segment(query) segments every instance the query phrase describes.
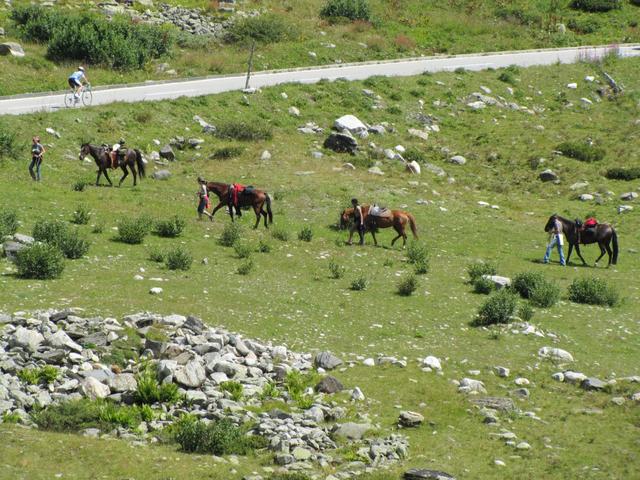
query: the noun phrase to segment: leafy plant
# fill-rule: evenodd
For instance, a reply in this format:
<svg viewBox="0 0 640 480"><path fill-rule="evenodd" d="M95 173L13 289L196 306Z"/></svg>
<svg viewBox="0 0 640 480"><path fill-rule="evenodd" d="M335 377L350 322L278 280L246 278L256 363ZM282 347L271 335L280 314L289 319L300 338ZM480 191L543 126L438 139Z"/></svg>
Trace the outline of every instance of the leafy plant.
<svg viewBox="0 0 640 480"><path fill-rule="evenodd" d="M275 382L269 381L271 382L266 383L259 395L260 401L264 401L268 399L275 399L279 398L281 394Z"/></svg>
<svg viewBox="0 0 640 480"><path fill-rule="evenodd" d="M519 317L524 321L528 322L532 319L535 313L535 311L532 306L528 303L524 302L519 306L518 313Z"/></svg>
<svg viewBox="0 0 640 480"><path fill-rule="evenodd" d="M149 252L149 259L154 262L160 263L164 263L166 255L164 251L157 247L150 249Z"/></svg>
<svg viewBox="0 0 640 480"><path fill-rule="evenodd" d="M414 241L415 242L410 242L406 254L408 262L414 265L415 273L418 274L424 274L428 273L429 269L429 257L427 247L422 243Z"/></svg>
<svg viewBox="0 0 640 480"><path fill-rule="evenodd" d="M347 19L353 21L358 20L369 21L371 18L371 10L367 0L327 0L320 12L320 16L323 18L337 20L341 18Z"/></svg>
<svg viewBox="0 0 640 480"><path fill-rule="evenodd" d="M502 289L489 297L485 303L481 306L475 319L474 324L478 326L483 326L495 324L509 323L516 309L517 303L517 297L507 289Z"/></svg>
<svg viewBox="0 0 640 480"><path fill-rule="evenodd" d="M219 420L206 424L190 415L184 415L176 424L174 437L182 451L204 454L223 455L235 454L244 455L264 445L263 437L246 436L240 428L235 425L228 419Z"/></svg>
<svg viewBox="0 0 640 480"><path fill-rule="evenodd" d="M225 381L220 384L220 389L229 393L232 399L237 402L243 399L244 393L243 385L236 381Z"/></svg>
<svg viewBox="0 0 640 480"><path fill-rule="evenodd" d="M557 149L565 156L589 163L602 160L605 155L604 149L597 147L590 143L584 142L565 142L557 146Z"/></svg>
<svg viewBox="0 0 640 480"><path fill-rule="evenodd" d="M165 257L165 264L168 269L173 270L189 270L193 261L191 254L183 247L179 245L167 251Z"/></svg>
<svg viewBox="0 0 640 480"><path fill-rule="evenodd" d="M356 291L361 291L366 289L368 285L368 280L364 277L358 277L352 281L351 286L350 284L350 289Z"/></svg>
<svg viewBox="0 0 640 480"><path fill-rule="evenodd" d="M219 244L226 247L231 247L240 239L241 233L240 227L235 223L229 223L225 225L225 226L218 241Z"/></svg>
<svg viewBox="0 0 640 480"><path fill-rule="evenodd" d="M16 424L20 422L21 418L20 414L17 412L13 412L5 411L2 415L2 423L9 424Z"/></svg>
<svg viewBox="0 0 640 480"><path fill-rule="evenodd" d="M513 287L520 295L522 297L527 299L531 297L532 293L539 285L544 284L546 280L543 274L539 272L523 272L516 275L513 280Z"/></svg>
<svg viewBox="0 0 640 480"><path fill-rule="evenodd" d="M237 272L241 275L248 275L252 270L254 266L253 260L250 258L248 258L238 266Z"/></svg>
<svg viewBox="0 0 640 480"><path fill-rule="evenodd" d="M605 176L609 179L631 181L640 178L640 167L632 167L628 168L614 168L608 169Z"/></svg>
<svg viewBox="0 0 640 480"><path fill-rule="evenodd" d="M234 22L225 35L225 41L229 43L248 43L253 40L265 44L274 44L290 38L295 35L295 28L284 19L283 16L275 14L263 14L263 15L248 17Z"/></svg>
<svg viewBox="0 0 640 480"><path fill-rule="evenodd" d="M87 240L79 236L78 229L72 231L68 231L66 235L62 238L61 242L58 246L66 258L71 259L78 259L86 255L90 247L90 242Z"/></svg>
<svg viewBox="0 0 640 480"><path fill-rule="evenodd" d="M249 122L245 120L229 120L219 125L215 133L216 137L244 141L270 140L272 137L272 127L264 121L253 121Z"/></svg>
<svg viewBox="0 0 640 480"><path fill-rule="evenodd" d="M334 261L330 261L329 265L328 266L331 278L335 279L339 279L343 277L345 273L345 269L346 270L344 266Z"/></svg>
<svg viewBox="0 0 640 480"><path fill-rule="evenodd" d="M398 287L398 293L403 296L410 296L417 288L418 280L414 274L409 274L400 280Z"/></svg>
<svg viewBox="0 0 640 480"><path fill-rule="evenodd" d="M289 240L289 232L283 228L279 227L277 227L273 229L272 228L271 233L272 237L278 240L285 242Z"/></svg>
<svg viewBox="0 0 640 480"><path fill-rule="evenodd" d="M79 180L74 183L72 187L73 191L79 192L83 192L86 187L87 186L91 183L84 180Z"/></svg>
<svg viewBox="0 0 640 480"><path fill-rule="evenodd" d="M216 149L210 156L211 159L223 160L240 156L243 152L245 148L238 146L228 146L222 147Z"/></svg>
<svg viewBox="0 0 640 480"><path fill-rule="evenodd" d="M531 292L529 298L532 304L538 307L545 308L549 308L556 304L560 297L560 289L558 285L545 279L542 283L535 285Z"/></svg>
<svg viewBox="0 0 640 480"><path fill-rule="evenodd" d="M16 212L9 210L0 210L0 241L4 236L16 234L19 225L18 218Z"/></svg>
<svg viewBox="0 0 640 480"><path fill-rule="evenodd" d="M271 247L270 244L261 239L258 244L257 251L261 253L268 253L271 251Z"/></svg>
<svg viewBox="0 0 640 480"><path fill-rule="evenodd" d="M310 226L304 226L298 234L298 239L302 241L310 242L311 241L313 237L313 232Z"/></svg>
<svg viewBox="0 0 640 480"><path fill-rule="evenodd" d="M315 372L309 372L304 374L297 370L293 370L288 372L285 378L284 383L285 388L290 398L302 409L307 409L311 407L314 400L312 395L306 395L306 390L316 385L319 379L319 375Z"/></svg>
<svg viewBox="0 0 640 480"><path fill-rule="evenodd" d="M0 125L0 160L4 158L11 158L15 159L19 157L20 151L20 147L18 143L17 136L14 132L10 130L3 125Z"/></svg>
<svg viewBox="0 0 640 480"><path fill-rule="evenodd" d="M599 278L591 277L593 278L575 279L568 289L569 297L572 302L596 305L604 305L613 307L619 303L620 299L618 291L604 280Z"/></svg>
<svg viewBox="0 0 640 480"><path fill-rule="evenodd" d="M240 241L236 241L233 246L235 252L239 259L249 258L250 257L252 253L252 249L250 245L246 243Z"/></svg>
<svg viewBox="0 0 640 480"><path fill-rule="evenodd" d="M159 236L164 237L172 238L177 237L183 232L186 222L177 215L169 219L161 220L156 223L156 232Z"/></svg>
<svg viewBox="0 0 640 480"><path fill-rule="evenodd" d="M492 276L497 274L497 267L495 264L488 262L477 262L471 264L467 266L467 272L470 278L470 282L473 283L476 279L480 278L485 275Z"/></svg>
<svg viewBox="0 0 640 480"><path fill-rule="evenodd" d="M149 231L149 220L145 217L140 217L136 218L125 218L119 221L118 226L118 234L116 238L118 241L129 244L141 244Z"/></svg>
<svg viewBox="0 0 640 480"><path fill-rule="evenodd" d="M64 269L64 256L58 247L45 243L36 243L17 251L16 264L19 276L24 278L41 279L49 279L58 278L62 273Z"/></svg>
<svg viewBox="0 0 640 480"><path fill-rule="evenodd" d="M574 0L570 4L571 8L580 10L588 12L606 12L611 10L618 9L622 8L622 0Z"/></svg>
<svg viewBox="0 0 640 480"><path fill-rule="evenodd" d="M180 397L177 384L171 383L165 383L159 384L157 379L156 370L154 365L149 364L143 367L136 376L137 388L134 397L135 403L143 405L150 405L156 403L174 403L178 401Z"/></svg>
<svg viewBox="0 0 640 480"><path fill-rule="evenodd" d="M475 293L484 294L488 294L492 292L495 288L494 282L487 278L480 276L482 277L476 277L473 281L473 287Z"/></svg>
<svg viewBox="0 0 640 480"><path fill-rule="evenodd" d="M88 208L85 205L81 204L76 207L76 209L72 215L71 222L78 225L84 225L88 224L89 220L90 220L91 214Z"/></svg>

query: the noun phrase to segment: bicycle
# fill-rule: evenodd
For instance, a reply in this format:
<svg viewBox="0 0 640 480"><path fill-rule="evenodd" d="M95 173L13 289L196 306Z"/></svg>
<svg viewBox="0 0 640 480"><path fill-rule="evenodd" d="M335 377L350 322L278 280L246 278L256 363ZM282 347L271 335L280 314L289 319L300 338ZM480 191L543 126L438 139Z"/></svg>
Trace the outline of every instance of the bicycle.
<svg viewBox="0 0 640 480"><path fill-rule="evenodd" d="M84 106L90 106L92 103L92 95L91 84L87 83L83 88L80 94L80 100ZM76 102L75 93L72 88L66 95L65 93L64 102L66 107L71 108L80 102Z"/></svg>

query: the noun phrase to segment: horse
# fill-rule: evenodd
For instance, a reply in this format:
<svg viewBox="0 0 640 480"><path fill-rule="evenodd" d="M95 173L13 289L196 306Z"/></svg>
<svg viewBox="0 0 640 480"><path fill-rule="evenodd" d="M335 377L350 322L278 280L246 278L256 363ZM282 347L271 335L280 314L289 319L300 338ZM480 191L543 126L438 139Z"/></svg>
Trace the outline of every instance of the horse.
<svg viewBox="0 0 640 480"><path fill-rule="evenodd" d="M113 185L108 175L107 170L112 167L112 164L108 149L103 146L98 146L87 143L81 144L79 158L82 162L87 155L92 156L99 170L97 175L96 186L99 186L100 177L103 173L110 186ZM141 179L145 177L145 165L141 153L138 149L127 149L120 167L124 173L119 182L120 187L124 180L129 174L128 169L130 169L133 175L134 186L137 186L137 174Z"/></svg>
<svg viewBox="0 0 640 480"><path fill-rule="evenodd" d="M566 261L568 265L573 248L575 247L577 254L585 266L587 264L580 252L579 244L588 245L586 244L598 243L601 253L595 262L596 267L599 260L607 253L608 255L608 266L617 264L619 250L616 230L611 225L604 223L599 223L594 228L579 232L579 228L575 222L553 214L548 220L545 226L545 233L553 229L554 219L558 219L562 225L563 232L569 244L569 249Z"/></svg>
<svg viewBox="0 0 640 480"><path fill-rule="evenodd" d="M268 229L268 225L273 223L273 214L271 208L271 199L267 192L257 189L246 190L237 195L238 205L233 205L233 200L231 197L231 185L219 182L207 182L207 191L215 193L219 200L219 203L213 209L211 213L211 220L215 214L221 207L227 205L232 222L234 221L234 207L240 208L243 207L252 207L256 216L256 222L253 229L255 229L259 226L261 215L264 217L264 226Z"/></svg>
<svg viewBox="0 0 640 480"><path fill-rule="evenodd" d="M414 216L408 212L400 210L391 210L392 217L375 217L375 220L370 219L373 215L369 216L370 205L361 205L361 207L365 229L371 233L375 244L377 247L377 240L375 234L376 228L384 228L393 227L398 234L391 242L392 247L399 238L403 237L403 248L405 248L407 239L407 235L405 231L407 223L409 224L414 238L418 240L418 235L417 228ZM341 213L340 222L340 227L344 229L354 216L354 208L351 207L346 209ZM356 229L356 225L351 225L349 232L350 233L348 242L351 243L353 235Z"/></svg>

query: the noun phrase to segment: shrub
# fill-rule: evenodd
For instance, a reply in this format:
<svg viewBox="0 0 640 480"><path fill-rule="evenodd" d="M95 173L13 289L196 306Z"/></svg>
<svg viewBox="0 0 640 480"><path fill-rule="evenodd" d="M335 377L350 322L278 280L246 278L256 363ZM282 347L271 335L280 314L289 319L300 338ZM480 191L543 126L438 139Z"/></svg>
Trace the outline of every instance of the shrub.
<svg viewBox="0 0 640 480"><path fill-rule="evenodd" d="M313 232L310 226L304 226L298 234L298 239L302 241L310 242L312 240L313 236Z"/></svg>
<svg viewBox="0 0 640 480"><path fill-rule="evenodd" d="M546 282L543 274L539 272L523 272L516 275L513 280L513 288L524 298L530 298L534 290L540 285Z"/></svg>
<svg viewBox="0 0 640 480"><path fill-rule="evenodd" d="M595 146L585 142L565 142L557 146L557 149L565 156L589 163L602 160L604 157L605 153L604 149Z"/></svg>
<svg viewBox="0 0 640 480"><path fill-rule="evenodd" d="M408 147L403 154L403 156L407 162L415 161L420 164L426 163L427 159L423 151L415 147Z"/></svg>
<svg viewBox="0 0 640 480"><path fill-rule="evenodd" d="M312 371L304 374L296 370L292 370L285 376L284 385L289 396L301 409L309 409L313 403L313 396L305 394L306 390L318 384L319 376L316 372Z"/></svg>
<svg viewBox="0 0 640 480"><path fill-rule="evenodd" d="M181 234L184 229L186 222L177 215L169 219L161 220L156 223L156 232L159 236L172 238L177 237Z"/></svg>
<svg viewBox="0 0 640 480"><path fill-rule="evenodd" d="M332 261L331 260L328 266L330 274L330 277L334 279L339 279L343 277L345 273L345 267L342 265L336 262Z"/></svg>
<svg viewBox="0 0 640 480"><path fill-rule="evenodd" d="M368 286L368 280L364 277L360 277L354 280L353 280L350 286L350 289L356 291L360 291L365 290Z"/></svg>
<svg viewBox="0 0 640 480"><path fill-rule="evenodd" d="M398 291L399 295L404 296L409 296L417 289L418 283L416 276L413 274L409 274L401 279L398 285Z"/></svg>
<svg viewBox="0 0 640 480"><path fill-rule="evenodd" d="M220 138L231 139L242 141L247 141L270 140L272 137L272 127L264 121L229 120L218 126L215 135Z"/></svg>
<svg viewBox="0 0 640 480"><path fill-rule="evenodd" d="M53 220L38 220L34 226L32 231L32 235L35 240L41 242L48 243L52 245L58 246L62 243L69 233L69 228L67 224L61 221Z"/></svg>
<svg viewBox="0 0 640 480"><path fill-rule="evenodd" d="M614 306L619 302L619 295L615 288L609 285L605 280L597 278L587 278L583 279L575 279L568 289L569 295L569 299L574 302L588 304Z"/></svg>
<svg viewBox="0 0 640 480"><path fill-rule="evenodd" d="M0 125L0 159L7 158L11 158L15 159L19 157L20 151L20 147L19 147L16 134Z"/></svg>
<svg viewBox="0 0 640 480"><path fill-rule="evenodd" d="M129 244L141 244L149 231L149 221L144 217L139 217L137 218L124 218L118 222L118 234L116 238L118 241Z"/></svg>
<svg viewBox="0 0 640 480"><path fill-rule="evenodd" d="M233 454L244 455L264 444L260 437L250 437L245 435L240 428L236 426L228 419L219 420L206 424L190 415L184 415L175 425L175 432L174 437L182 451L202 454L225 455Z"/></svg>
<svg viewBox="0 0 640 480"><path fill-rule="evenodd" d="M178 401L180 397L178 391L178 386L173 383L165 383L159 384L157 379L155 367L150 365L145 365L139 372L136 377L137 383L137 388L134 394L134 402L141 405L149 405L160 402L169 403L174 403Z"/></svg>
<svg viewBox="0 0 640 480"><path fill-rule="evenodd" d="M263 388L259 395L259 399L263 401L269 399L276 399L280 397L280 392L275 382L269 381Z"/></svg>
<svg viewBox="0 0 640 480"><path fill-rule="evenodd" d="M268 480L310 480L310 478L307 474L298 472L291 473L277 473L271 476Z"/></svg>
<svg viewBox="0 0 640 480"><path fill-rule="evenodd" d="M233 247L236 254L240 259L246 258L250 257L252 253L252 249L251 246L246 243L239 241L238 241L234 243Z"/></svg>
<svg viewBox="0 0 640 480"><path fill-rule="evenodd" d="M599 30L600 26L599 22L595 19L591 18L585 19L570 19L567 23L567 27L573 31L579 34L588 34L593 33Z"/></svg>
<svg viewBox="0 0 640 480"><path fill-rule="evenodd" d="M76 209L73 213L71 219L71 223L79 225L85 225L89 222L91 215L90 211L88 209L85 205L78 205Z"/></svg>
<svg viewBox="0 0 640 480"><path fill-rule="evenodd" d="M97 234L103 233L104 229L104 225L102 223L98 223L94 225L92 229L92 233Z"/></svg>
<svg viewBox="0 0 640 480"><path fill-rule="evenodd" d="M84 191L85 187L91 184L88 182L84 180L79 180L74 183L72 188L74 192L75 191L80 192Z"/></svg>
<svg viewBox="0 0 640 480"><path fill-rule="evenodd" d="M515 85L516 81L515 75L510 71L506 70L502 72L501 72L499 76L498 75L498 80L513 85Z"/></svg>
<svg viewBox="0 0 640 480"><path fill-rule="evenodd" d="M484 277L480 276L475 278L472 283L473 283L474 292L481 294L488 294L492 292L495 287L494 282Z"/></svg>
<svg viewBox="0 0 640 480"><path fill-rule="evenodd" d="M241 275L248 275L252 270L254 266L253 260L250 258L248 258L238 266L237 272Z"/></svg>
<svg viewBox="0 0 640 480"><path fill-rule="evenodd" d="M528 303L525 302L520 305L518 312L519 317L524 321L526 322L530 321L533 317L535 313L535 312L532 306Z"/></svg>
<svg viewBox="0 0 640 480"><path fill-rule="evenodd" d="M22 249L17 253L16 262L19 276L24 278L41 279L51 279L59 277L64 269L64 256L58 247L45 243L36 243Z"/></svg>
<svg viewBox="0 0 640 480"><path fill-rule="evenodd" d="M320 12L320 16L323 18L336 20L342 18L354 21L358 20L369 21L371 17L371 12L369 4L367 0L327 0Z"/></svg>
<svg viewBox="0 0 640 480"><path fill-rule="evenodd" d="M2 423L9 424L16 424L20 422L21 418L20 414L17 412L13 412L5 411L2 416Z"/></svg>
<svg viewBox="0 0 640 480"><path fill-rule="evenodd" d="M241 234L240 227L235 223L229 223L225 225L225 226L218 241L219 244L226 247L232 247L239 239Z"/></svg>
<svg viewBox="0 0 640 480"><path fill-rule="evenodd" d="M285 242L289 240L289 232L283 228L281 227L277 227L271 230L271 235L276 239Z"/></svg>
<svg viewBox="0 0 640 480"><path fill-rule="evenodd" d="M629 168L616 168L608 169L605 175L608 179L631 181L640 178L640 167L633 167Z"/></svg>
<svg viewBox="0 0 640 480"><path fill-rule="evenodd" d="M89 241L80 237L78 230L68 231L64 237L61 240L58 246L66 258L71 259L78 259L84 256L88 252L90 245Z"/></svg>
<svg viewBox="0 0 640 480"><path fill-rule="evenodd" d="M225 35L225 41L229 43L248 43L253 40L257 42L268 44L275 43L292 38L295 34L295 29L282 16L275 14L266 14L257 16L249 17L234 22Z"/></svg>
<svg viewBox="0 0 640 480"><path fill-rule="evenodd" d="M261 253L268 253L271 251L271 247L269 243L265 242L264 240L260 240L258 244L257 251Z"/></svg>
<svg viewBox="0 0 640 480"><path fill-rule="evenodd" d="M180 246L176 246L176 247L167 251L165 258L165 264L168 269L173 270L190 270L193 259L191 255L184 247Z"/></svg>
<svg viewBox="0 0 640 480"><path fill-rule="evenodd" d="M2 210L0 213L0 240L7 235L12 235L16 233L18 228L18 221L17 214L13 211L6 210Z"/></svg>
<svg viewBox="0 0 640 480"><path fill-rule="evenodd" d="M237 402L243 398L244 393L242 384L236 381L225 381L220 384L220 389L229 393L232 399Z"/></svg>
<svg viewBox="0 0 640 480"><path fill-rule="evenodd" d="M530 300L533 305L543 308L549 308L556 304L560 297L560 289L558 285L545 279L544 281L534 286L530 293Z"/></svg>
<svg viewBox="0 0 640 480"><path fill-rule="evenodd" d="M226 147L222 147L215 150L210 156L211 159L215 159L220 160L232 158L240 156L243 153L244 149L243 147L235 146L228 146Z"/></svg>
<svg viewBox="0 0 640 480"><path fill-rule="evenodd" d="M622 4L621 0L574 0L570 4L571 8L588 12L606 12L611 10L618 9L622 8Z"/></svg>
<svg viewBox="0 0 640 480"><path fill-rule="evenodd" d="M414 263L414 272L417 274L424 274L428 273L429 269L429 260L428 258L424 258Z"/></svg>
<svg viewBox="0 0 640 480"><path fill-rule="evenodd" d="M159 248L155 247L157 248L152 248L149 252L149 259L154 262L160 263L164 263L166 255L164 251L163 251Z"/></svg>
<svg viewBox="0 0 640 480"><path fill-rule="evenodd" d="M415 264L424 261L428 259L428 253L427 249L425 245L419 242L414 241L410 242L406 254L408 263Z"/></svg>
<svg viewBox="0 0 640 480"><path fill-rule="evenodd" d="M517 304L517 297L507 289L503 289L498 291L487 299L487 300L480 308L474 323L480 326L505 323L509 323L515 311Z"/></svg>

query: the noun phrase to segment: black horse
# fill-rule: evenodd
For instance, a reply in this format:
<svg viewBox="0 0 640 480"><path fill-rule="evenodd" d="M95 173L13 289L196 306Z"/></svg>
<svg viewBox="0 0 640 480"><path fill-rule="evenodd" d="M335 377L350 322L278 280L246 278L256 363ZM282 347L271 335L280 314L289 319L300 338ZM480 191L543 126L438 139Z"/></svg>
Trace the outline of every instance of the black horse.
<svg viewBox="0 0 640 480"><path fill-rule="evenodd" d="M113 168L108 149L102 146L98 146L86 143L81 146L79 157L81 161L88 155L92 156L98 168L98 172L95 186L99 186L99 179L103 173L110 186L113 185L108 175L107 170ZM137 174L141 179L145 177L145 165L141 153L138 149L127 149L122 162L119 166L123 170L124 174L121 178L118 186L120 186L129 173L128 170L129 168L133 174L134 186L137 186Z"/></svg>
<svg viewBox="0 0 640 480"><path fill-rule="evenodd" d="M595 265L607 252L608 256L608 266L617 264L618 254L619 250L616 230L611 225L604 223L599 223L595 227L580 231L579 225L575 222L553 214L549 219L545 226L545 233L553 229L554 220L558 219L562 225L563 232L569 244L569 248L566 261L568 265L573 248L575 247L577 254L585 266L586 262L580 253L579 243L584 245L597 243L600 248L601 254L597 259Z"/></svg>

